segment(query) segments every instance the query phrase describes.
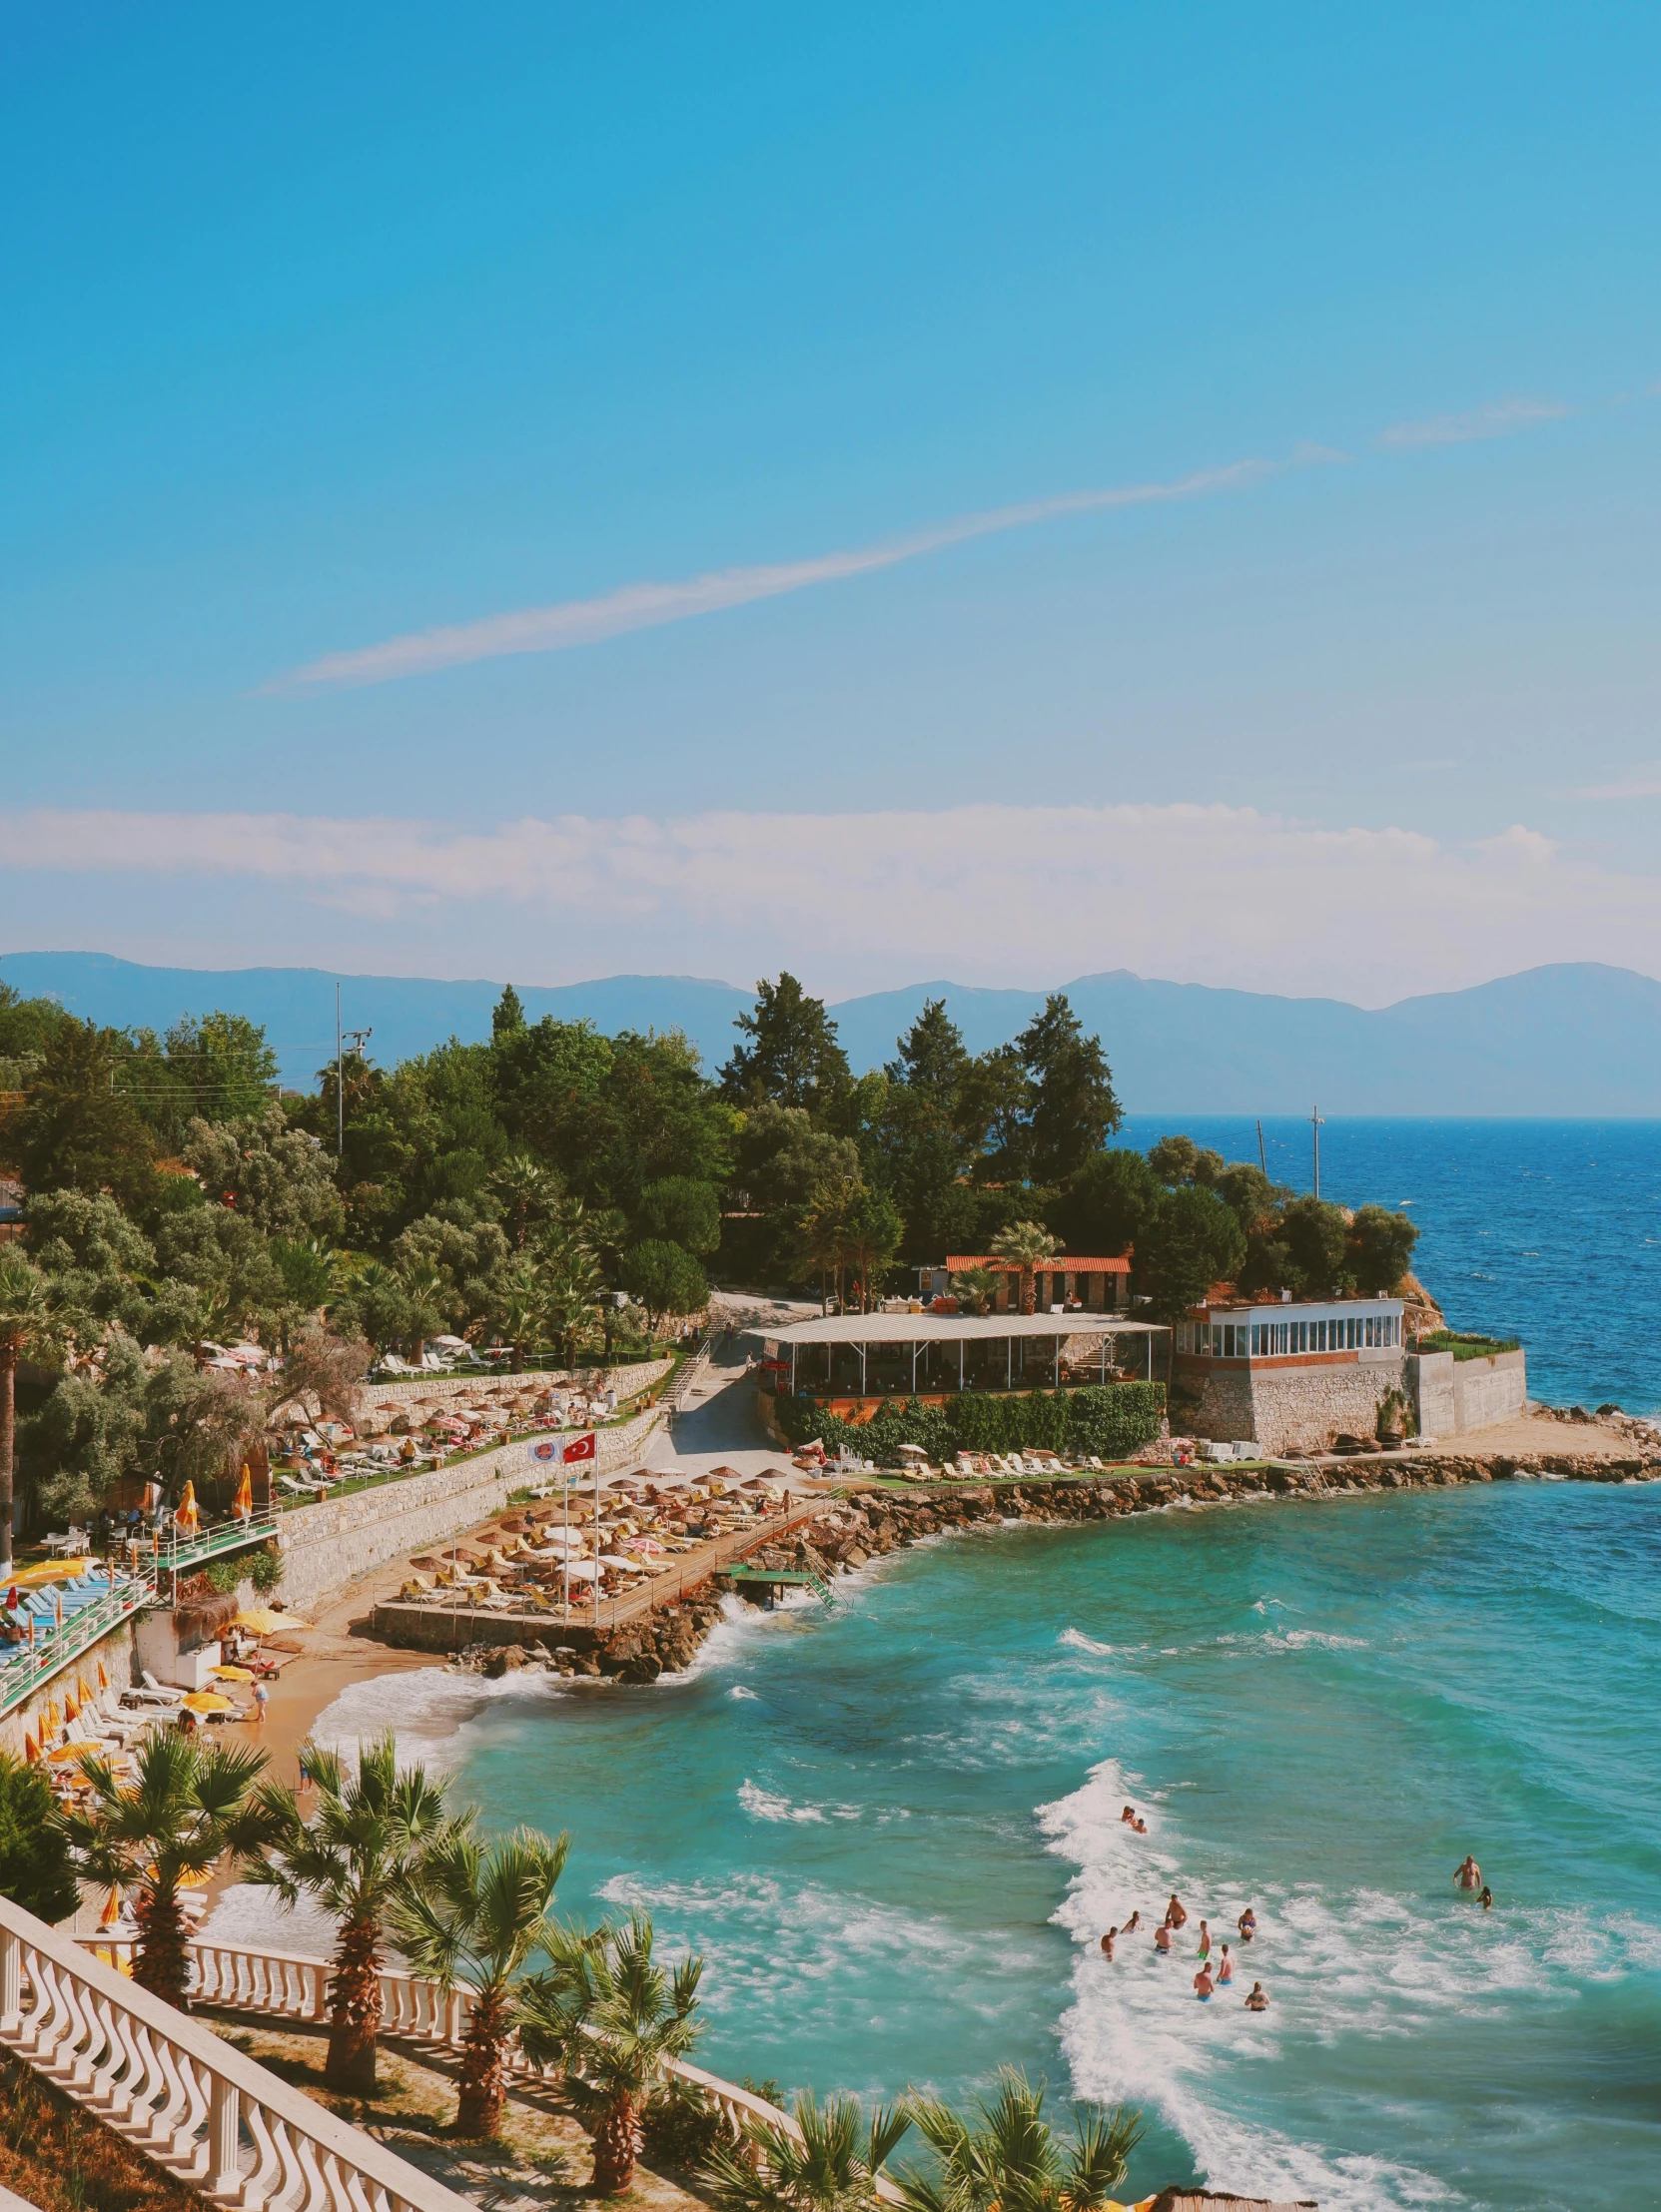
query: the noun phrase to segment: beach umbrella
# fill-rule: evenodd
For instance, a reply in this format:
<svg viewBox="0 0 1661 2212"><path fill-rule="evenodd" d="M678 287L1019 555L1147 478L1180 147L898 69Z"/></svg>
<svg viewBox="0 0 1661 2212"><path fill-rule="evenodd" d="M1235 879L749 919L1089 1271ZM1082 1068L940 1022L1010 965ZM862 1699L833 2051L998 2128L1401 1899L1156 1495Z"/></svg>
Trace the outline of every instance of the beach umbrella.
<svg viewBox="0 0 1661 2212"><path fill-rule="evenodd" d="M65 1716L67 1722L72 1723L79 1719L81 1710L80 1703L73 1692L66 1691L65 1698Z"/></svg>
<svg viewBox="0 0 1661 2212"><path fill-rule="evenodd" d="M200 1522L199 1510L195 1500L193 1482L187 1480L182 1499L174 1515L175 1524L181 1531L192 1534L198 1530Z"/></svg>
<svg viewBox="0 0 1661 2212"><path fill-rule="evenodd" d="M99 1919L99 1926L106 1929L116 1925L121 1916L122 1904L122 1894L120 1888L112 1885L110 1889Z"/></svg>
<svg viewBox="0 0 1661 2212"><path fill-rule="evenodd" d="M35 1736L26 1732L24 1739L24 1754L26 1764L37 1764L41 1758L41 1745Z"/></svg>
<svg viewBox="0 0 1661 2212"><path fill-rule="evenodd" d="M242 1468L240 1481L233 1503L233 1511L241 1517L252 1517L253 1503L252 1477L250 1466L245 1462Z"/></svg>
<svg viewBox="0 0 1661 2212"><path fill-rule="evenodd" d="M96 1753L97 1747L83 1743L69 1743L52 1749L45 1755L48 1762L55 1764L76 1762L89 1753Z"/></svg>
<svg viewBox="0 0 1661 2212"><path fill-rule="evenodd" d="M55 1701L49 1703L41 1716L43 1731L43 1738L57 1733L62 1724L60 1709Z"/></svg>
<svg viewBox="0 0 1661 2212"><path fill-rule="evenodd" d="M262 1637L283 1631L309 1629L312 1624L296 1615L261 1606L256 1606L241 1611L234 1617L236 1625Z"/></svg>
<svg viewBox="0 0 1661 2212"><path fill-rule="evenodd" d="M208 1691L189 1694L183 1701L184 1706L194 1712L204 1715L235 1710L234 1701L221 1693Z"/></svg>
<svg viewBox="0 0 1661 2212"><path fill-rule="evenodd" d="M100 1691L106 1690L110 1687L108 1675L101 1660L97 1662L97 1674Z"/></svg>
<svg viewBox="0 0 1661 2212"><path fill-rule="evenodd" d="M251 1670L235 1665L220 1665L210 1671L216 1678L225 1680L248 1681L255 1679Z"/></svg>

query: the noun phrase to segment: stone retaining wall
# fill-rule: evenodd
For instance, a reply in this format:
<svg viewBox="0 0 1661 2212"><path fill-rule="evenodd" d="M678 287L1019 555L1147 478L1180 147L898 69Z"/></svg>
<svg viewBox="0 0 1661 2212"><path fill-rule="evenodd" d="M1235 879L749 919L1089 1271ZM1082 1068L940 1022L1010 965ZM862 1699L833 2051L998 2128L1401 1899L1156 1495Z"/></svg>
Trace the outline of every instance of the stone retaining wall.
<svg viewBox="0 0 1661 2212"><path fill-rule="evenodd" d="M302 1612L355 1577L412 1552L435 1546L500 1511L513 1490L546 1481L555 1470L529 1458L530 1438L344 1497L290 1510L281 1517L277 1541L286 1563L282 1597ZM597 1470L604 1475L636 1464L661 1415L655 1408L617 1426L597 1430Z"/></svg>
<svg viewBox="0 0 1661 2212"><path fill-rule="evenodd" d="M51 1702L63 1706L66 1688L72 1690L78 1675L84 1675L90 1685L96 1686L96 1667L101 1660L110 1682L123 1690L133 1684L134 1621L130 1618L64 1665L57 1673L40 1681L26 1704L0 1720L0 1751L19 1759L23 1757L25 1732L39 1736L38 1713Z"/></svg>
<svg viewBox="0 0 1661 2212"><path fill-rule="evenodd" d="M1459 1435L1521 1416L1527 1406L1526 1355L1521 1349L1458 1361L1450 1351L1409 1354L1405 1362L1408 1389L1416 1407L1420 1433L1435 1438Z"/></svg>
<svg viewBox="0 0 1661 2212"><path fill-rule="evenodd" d="M1197 1436L1225 1441L1255 1442L1267 1457L1289 1451L1324 1450L1336 1435L1373 1436L1378 1408L1388 1391L1403 1388L1403 1354L1385 1350L1361 1353L1354 1360L1247 1366L1189 1359L1179 1363L1179 1378L1192 1411L1173 1408L1173 1428L1190 1427Z"/></svg>

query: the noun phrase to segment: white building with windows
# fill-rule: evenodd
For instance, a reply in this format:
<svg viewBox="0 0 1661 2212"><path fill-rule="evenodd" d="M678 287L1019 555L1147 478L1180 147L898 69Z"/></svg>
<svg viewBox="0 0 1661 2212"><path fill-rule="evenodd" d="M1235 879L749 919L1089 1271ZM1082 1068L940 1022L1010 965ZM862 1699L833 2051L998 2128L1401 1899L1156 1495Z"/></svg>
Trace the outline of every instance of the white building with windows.
<svg viewBox="0 0 1661 2212"><path fill-rule="evenodd" d="M1219 1299L1193 1309L1176 1330L1171 1426L1210 1437L1254 1442L1269 1453L1326 1448L1339 1434L1373 1437L1382 1406L1404 1405L1403 1302L1392 1296L1303 1302Z"/></svg>

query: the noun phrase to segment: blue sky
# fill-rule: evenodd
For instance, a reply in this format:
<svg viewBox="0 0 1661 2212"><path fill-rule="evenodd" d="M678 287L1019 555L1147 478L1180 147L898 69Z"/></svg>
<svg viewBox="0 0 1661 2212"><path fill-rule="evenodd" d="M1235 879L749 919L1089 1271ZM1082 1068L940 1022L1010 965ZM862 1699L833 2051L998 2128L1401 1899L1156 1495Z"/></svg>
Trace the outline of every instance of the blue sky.
<svg viewBox="0 0 1661 2212"><path fill-rule="evenodd" d="M7 12L0 122L8 340L0 355L7 487L0 519L1 948L81 946L205 966L269 960L553 982L630 967L752 977L787 960L833 995L933 974L1028 985L1098 967L1378 1000L1559 957L1599 957L1661 975L1655 585L1661 518L1661 146L1652 124L1661 24L1653 9L1492 7L306 8L273 16L159 5Z"/></svg>

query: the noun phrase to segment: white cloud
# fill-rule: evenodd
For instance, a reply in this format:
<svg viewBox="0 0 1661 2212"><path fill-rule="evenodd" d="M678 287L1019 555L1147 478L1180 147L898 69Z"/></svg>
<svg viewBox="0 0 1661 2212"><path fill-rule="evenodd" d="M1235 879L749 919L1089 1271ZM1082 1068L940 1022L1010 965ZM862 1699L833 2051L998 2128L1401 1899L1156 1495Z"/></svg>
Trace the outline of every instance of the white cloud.
<svg viewBox="0 0 1661 2212"><path fill-rule="evenodd" d="M1564 403L1545 399L1511 398L1464 412L1442 414L1419 421L1399 423L1379 432L1374 442L1384 447L1409 450L1506 436L1566 417L1572 410Z"/></svg>
<svg viewBox="0 0 1661 2212"><path fill-rule="evenodd" d="M451 973L458 957L531 981L564 981L623 968L750 977L786 964L831 995L949 974L965 982L1014 984L1117 967L1186 980L1383 1003L1413 990L1450 987L1547 961L1598 959L1661 973L1661 883L1565 858L1553 841L1519 824L1475 847L1450 847L1405 828L1335 828L1222 806L1009 807L981 805L934 813L523 819L476 831L415 820L41 811L0 820L0 864L12 871L13 896L34 903L45 871L97 877L100 911L165 912L156 879L245 880L264 936L258 958L278 958L321 907L386 925L401 968Z"/></svg>
<svg viewBox="0 0 1661 2212"><path fill-rule="evenodd" d="M1661 797L1661 763L1637 764L1625 776L1607 784L1583 788L1572 792L1570 796L1585 801L1620 801Z"/></svg>
<svg viewBox="0 0 1661 2212"><path fill-rule="evenodd" d="M282 677L272 689L361 687L500 656L559 651L881 569L961 543L1073 514L1181 500L1248 486L1272 471L1269 463L1246 460L1166 482L1085 490L972 515L900 539L792 562L733 568L671 583L630 583L602 596L516 610L465 623L398 636L373 646L330 654Z"/></svg>

